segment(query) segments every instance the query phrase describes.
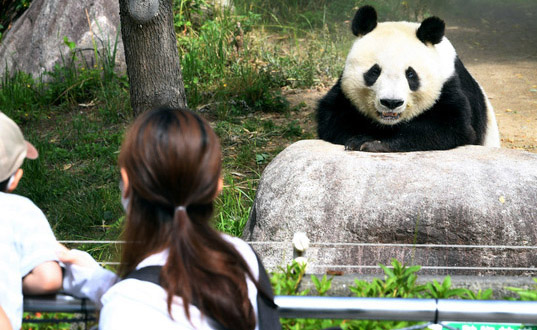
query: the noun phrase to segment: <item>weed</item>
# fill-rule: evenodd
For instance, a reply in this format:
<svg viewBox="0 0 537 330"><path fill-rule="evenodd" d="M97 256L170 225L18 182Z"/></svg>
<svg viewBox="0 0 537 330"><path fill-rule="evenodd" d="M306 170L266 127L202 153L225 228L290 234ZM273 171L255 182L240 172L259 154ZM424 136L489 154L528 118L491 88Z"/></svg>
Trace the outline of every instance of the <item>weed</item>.
<svg viewBox="0 0 537 330"><path fill-rule="evenodd" d="M225 175L225 184L222 192L216 202L217 215L216 222L216 228L221 231L228 233L234 236L242 236L242 230L247 222L251 207L253 203L255 189L252 186L252 182L248 181L237 183L235 178L231 175Z"/></svg>
<svg viewBox="0 0 537 330"><path fill-rule="evenodd" d="M528 301L537 301L537 278L533 278L533 281L536 283L532 289L524 289L512 287L507 287L507 289L515 293L519 296L519 300ZM510 300L515 300L512 298L507 298Z"/></svg>
<svg viewBox="0 0 537 330"><path fill-rule="evenodd" d="M301 136L302 134L302 129L298 121L297 120L293 120L287 124L284 130L284 136L288 138L297 138Z"/></svg>
<svg viewBox="0 0 537 330"><path fill-rule="evenodd" d="M355 280L355 285L350 287L350 289L357 297L392 297L409 298L422 296L425 289L425 287L416 284L417 277L416 273L420 270L420 266L413 266L409 267L400 263L395 258L392 262L392 267L391 269L383 265L380 265L386 275L384 280L376 278L370 283L362 280Z"/></svg>
<svg viewBox="0 0 537 330"><path fill-rule="evenodd" d="M86 328L85 324L82 328L82 323L86 323L89 325L96 322L87 322L81 319L80 324L73 324L70 320L74 318L79 316L73 314L67 313L45 313L37 312L35 313L24 313L23 318L23 322L21 330L30 330L34 329L51 330L85 329Z"/></svg>
<svg viewBox="0 0 537 330"><path fill-rule="evenodd" d="M465 297L468 290L460 288L451 289L451 280L450 276L446 276L441 284L435 280L426 284L425 287L427 291L427 296L431 298L441 299L445 299L455 297Z"/></svg>
<svg viewBox="0 0 537 330"><path fill-rule="evenodd" d="M275 295L294 295L303 296L309 293L308 289L303 290L299 290L300 283L305 275L306 265L294 261L284 267L279 267L279 271L272 274L271 281Z"/></svg>
<svg viewBox="0 0 537 330"><path fill-rule="evenodd" d="M391 267L380 265L385 274L383 279L375 278L371 281L355 280L355 285L350 287L351 292L358 297L366 297L377 298L381 297L416 298L431 298L488 299L492 295L492 290L474 292L468 289L452 288L449 276L444 279L441 284L435 281L420 285L415 284L418 278L417 274L421 266L407 266L394 259L391 263ZM334 320L312 319L282 319L283 329L319 329L338 326L344 329L372 330L377 329L396 329L416 324L416 322L360 320ZM294 261L290 264L280 268L272 274L271 281L276 295L308 295L310 290L301 290L300 285L305 276L305 266ZM320 279L312 274L311 279L319 296L327 295L331 287L331 279L325 275ZM514 291L522 293L526 300L536 300L535 292L516 289Z"/></svg>

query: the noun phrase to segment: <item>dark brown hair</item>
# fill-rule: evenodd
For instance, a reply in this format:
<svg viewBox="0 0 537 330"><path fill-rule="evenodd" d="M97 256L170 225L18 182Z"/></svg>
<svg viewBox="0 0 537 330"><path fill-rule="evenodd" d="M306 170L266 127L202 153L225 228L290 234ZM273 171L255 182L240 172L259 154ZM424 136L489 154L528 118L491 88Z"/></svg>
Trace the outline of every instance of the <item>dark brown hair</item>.
<svg viewBox="0 0 537 330"><path fill-rule="evenodd" d="M256 324L254 310L248 298L246 275L255 281L244 259L210 224L213 211L213 201L218 191L218 183L221 173L221 153L218 138L207 122L193 112L183 109L176 110L161 108L146 112L139 116L128 131L119 156L119 166L125 169L129 178L128 195L130 199L123 238L126 242L123 248L119 272L122 277L133 271L144 258L165 249L169 249L169 257L161 272L162 285L168 293L168 309L170 316L173 295L182 296L186 317L190 318L188 307L193 301L203 313L210 316L229 329L254 329Z"/></svg>

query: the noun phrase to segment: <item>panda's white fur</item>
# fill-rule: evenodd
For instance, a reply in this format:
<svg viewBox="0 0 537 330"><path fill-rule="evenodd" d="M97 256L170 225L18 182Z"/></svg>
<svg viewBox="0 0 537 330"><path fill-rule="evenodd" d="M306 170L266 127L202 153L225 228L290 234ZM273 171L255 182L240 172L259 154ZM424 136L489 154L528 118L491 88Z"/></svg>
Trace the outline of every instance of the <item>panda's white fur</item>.
<svg viewBox="0 0 537 330"><path fill-rule="evenodd" d="M485 97L485 100L487 108L487 124L486 133L484 138L483 145L489 147L495 147L499 148L501 145L500 135L495 115L493 108L481 85L479 85L482 92Z"/></svg>
<svg viewBox="0 0 537 330"><path fill-rule="evenodd" d="M391 125L413 118L434 105L440 94L443 85L455 72L454 66L456 55L455 49L445 36L437 45L426 45L415 36L420 24L407 22L385 22L378 24L374 30L355 41L348 55L342 77L341 85L344 93L364 114L384 124ZM411 91L404 71L411 66L418 74L420 81L421 88L415 92ZM379 65L382 71L374 85L367 87L363 75L375 64ZM379 103L381 99L402 99L405 103L396 109L388 109ZM400 117L394 120L381 117L377 112L400 112Z"/></svg>
<svg viewBox="0 0 537 330"><path fill-rule="evenodd" d="M393 125L403 121L411 119L432 107L439 97L443 85L455 72L455 59L457 55L453 46L445 36L439 44L425 44L416 37L416 32L421 24L409 22L386 22L378 24L373 31L356 39L348 55L342 76L341 85L343 92L365 115L386 125ZM486 100L488 118L487 131L484 141L485 146L500 147L500 139L494 111L483 89L481 88ZM415 92L411 91L405 76L405 70L411 66L418 74L422 88ZM375 84L369 87L364 83L364 73L376 63L381 67L382 72ZM405 102L397 109L388 109L379 103L381 99L399 99ZM396 119L379 116L378 112L397 112L401 115Z"/></svg>
<svg viewBox="0 0 537 330"><path fill-rule="evenodd" d="M330 142L344 144L346 149L374 152L386 152L448 149L467 144L478 144L493 147L500 147L500 140L494 111L484 91L466 69L449 40L444 35L445 23L437 17L430 17L420 23L402 22L390 22L378 23L376 12L371 6L363 6L356 13L351 25L352 32L357 37L349 53L340 79L320 101L317 110L318 133L320 138Z"/></svg>

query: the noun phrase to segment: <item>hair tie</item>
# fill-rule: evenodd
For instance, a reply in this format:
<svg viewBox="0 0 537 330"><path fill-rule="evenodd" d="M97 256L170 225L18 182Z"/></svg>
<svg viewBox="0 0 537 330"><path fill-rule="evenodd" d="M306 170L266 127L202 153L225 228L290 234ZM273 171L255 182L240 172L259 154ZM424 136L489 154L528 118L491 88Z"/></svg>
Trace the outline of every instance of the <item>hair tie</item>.
<svg viewBox="0 0 537 330"><path fill-rule="evenodd" d="M182 205L179 205L181 206L177 206L175 209L175 212L181 211L185 211L186 213L186 207Z"/></svg>

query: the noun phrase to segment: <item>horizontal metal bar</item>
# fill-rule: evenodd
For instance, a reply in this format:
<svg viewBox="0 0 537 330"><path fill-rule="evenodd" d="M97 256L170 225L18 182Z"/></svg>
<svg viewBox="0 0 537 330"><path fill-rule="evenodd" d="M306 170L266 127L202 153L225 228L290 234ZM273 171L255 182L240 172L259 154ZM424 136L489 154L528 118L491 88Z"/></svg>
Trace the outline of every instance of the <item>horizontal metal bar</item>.
<svg viewBox="0 0 537 330"><path fill-rule="evenodd" d="M496 267L492 266L488 267L472 266L420 266L422 270L479 270L508 271L530 271L534 272L537 271L537 268L533 267ZM317 265L313 264L307 266L313 269L320 268L328 268L332 269L336 268L349 269L381 269L382 267L375 265L348 265L326 264L321 264ZM392 266L388 266L388 268L393 268Z"/></svg>
<svg viewBox="0 0 537 330"><path fill-rule="evenodd" d="M537 324L537 301L503 301L481 300L418 299L398 298L373 298L339 297L287 296L275 296L275 302L279 307L280 316L286 318L321 318L344 319L393 320L440 322L447 321L497 322Z"/></svg>
<svg viewBox="0 0 537 330"><path fill-rule="evenodd" d="M495 322L537 324L537 301L469 300L443 299L378 298L338 297L298 296L275 296L275 302L279 307L279 316L285 318L350 319L379 320L410 321L428 321L436 323L446 321ZM29 312L58 312L92 314L96 311L94 304L87 300L83 300L65 295L59 294L51 296L32 297L26 296L24 300L24 311Z"/></svg>
<svg viewBox="0 0 537 330"><path fill-rule="evenodd" d="M419 321L435 320L436 304L435 299L404 299L372 298L330 297L304 296L275 296L275 302L279 307L279 311L280 317L287 318L319 318L344 319L398 320Z"/></svg>
<svg viewBox="0 0 537 330"><path fill-rule="evenodd" d="M399 243L353 243L331 242L310 242L309 247L323 247L327 246L342 247L392 247L425 248L442 248L465 249L529 249L527 250L537 249L537 246L503 245L480 245L458 244L421 244ZM60 240L59 243L70 244L124 244L126 241L114 240ZM292 241L247 241L248 244L255 245L292 245Z"/></svg>
<svg viewBox="0 0 537 330"><path fill-rule="evenodd" d="M89 300L76 298L69 295L61 294L57 294L53 295L33 296L24 296L24 312L52 312L75 313L94 313L96 309L95 305Z"/></svg>
<svg viewBox="0 0 537 330"><path fill-rule="evenodd" d="M537 324L537 301L513 301L491 300L459 300L443 299L438 301L438 318L442 321L471 321L494 322L507 322L520 323Z"/></svg>
<svg viewBox="0 0 537 330"><path fill-rule="evenodd" d="M535 245L530 246L510 245L481 245L459 244L425 244L403 243L362 243L328 242L310 242L309 247L324 247L328 246L339 247L385 247L418 248L443 248L466 249L537 249ZM247 241L248 244L253 245L271 245L275 246L282 245L292 245L292 241Z"/></svg>

